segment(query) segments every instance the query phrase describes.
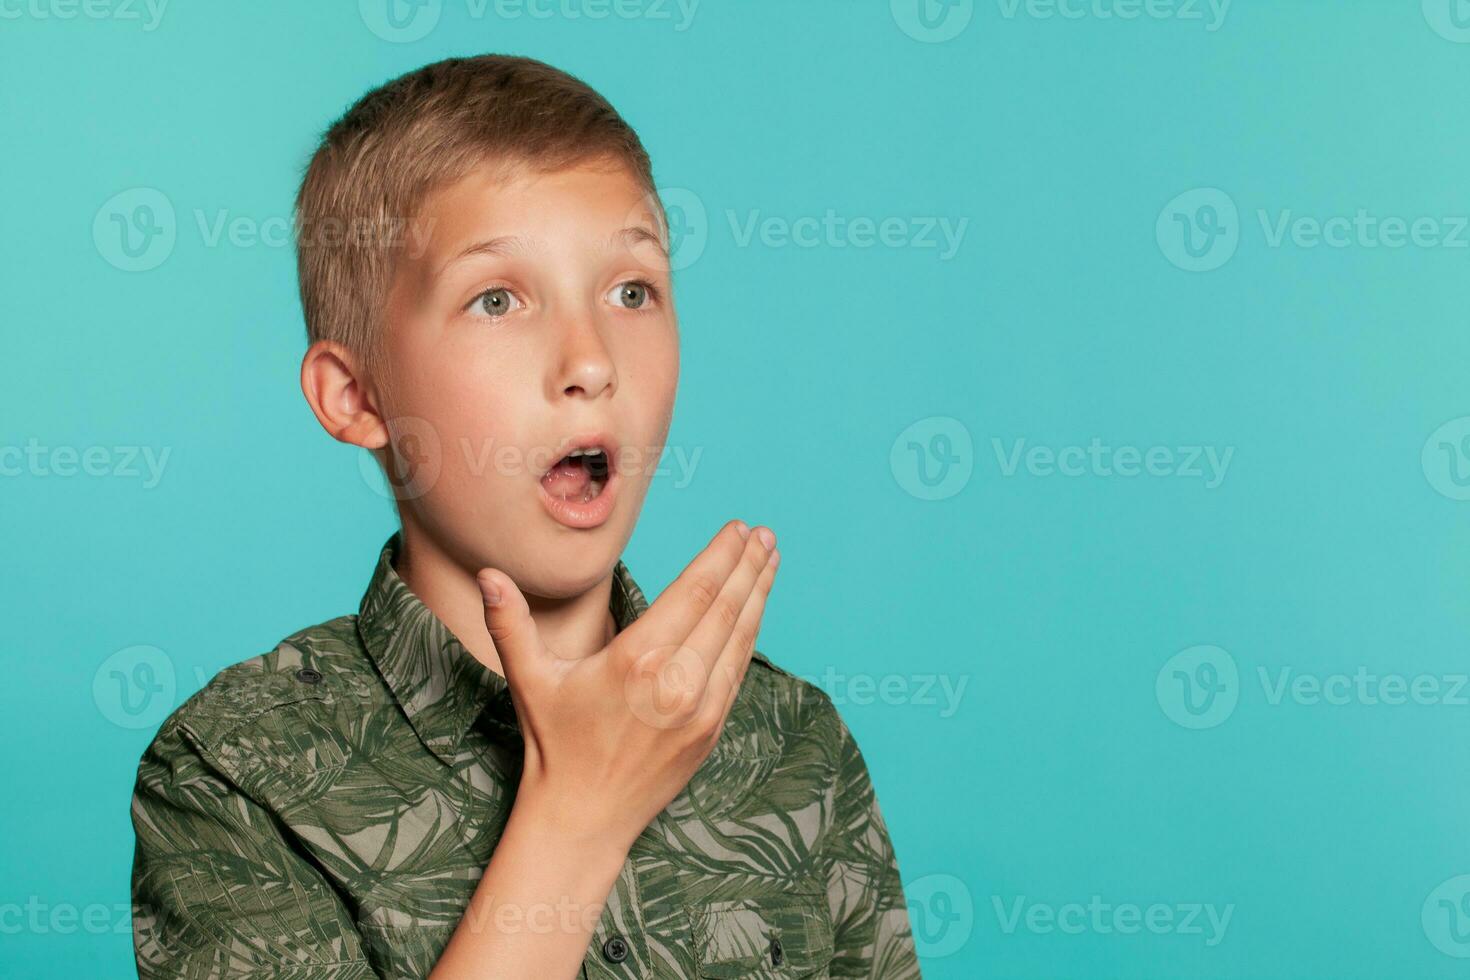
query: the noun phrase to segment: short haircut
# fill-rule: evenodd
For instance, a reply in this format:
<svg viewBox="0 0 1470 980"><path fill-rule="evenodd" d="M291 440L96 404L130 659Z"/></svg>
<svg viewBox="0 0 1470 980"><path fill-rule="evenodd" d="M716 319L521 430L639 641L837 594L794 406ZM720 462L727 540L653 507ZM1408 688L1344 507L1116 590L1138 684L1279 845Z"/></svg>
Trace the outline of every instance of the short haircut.
<svg viewBox="0 0 1470 980"><path fill-rule="evenodd" d="M295 204L299 288L309 343L327 339L344 344L373 372L381 368L381 316L399 249L412 244L408 226L429 193L488 163L508 174L520 167L544 173L581 165L623 166L646 191L660 222L665 220L656 194L650 159L636 133L604 97L578 78L542 62L524 57L491 54L438 61L400 76L367 93L327 129L306 170Z"/></svg>

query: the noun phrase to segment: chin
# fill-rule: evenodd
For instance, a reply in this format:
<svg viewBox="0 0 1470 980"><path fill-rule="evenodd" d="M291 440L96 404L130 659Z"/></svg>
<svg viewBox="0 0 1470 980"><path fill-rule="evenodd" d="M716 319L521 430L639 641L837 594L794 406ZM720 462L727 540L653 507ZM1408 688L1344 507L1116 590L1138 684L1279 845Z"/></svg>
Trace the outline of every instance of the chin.
<svg viewBox="0 0 1470 980"><path fill-rule="evenodd" d="M587 592L611 573L619 558L619 550L612 546L612 538L608 537L603 541L593 541L586 533L572 536L555 536L552 542L536 549L536 553L525 561L523 575L516 580L523 592L549 599L569 598Z"/></svg>

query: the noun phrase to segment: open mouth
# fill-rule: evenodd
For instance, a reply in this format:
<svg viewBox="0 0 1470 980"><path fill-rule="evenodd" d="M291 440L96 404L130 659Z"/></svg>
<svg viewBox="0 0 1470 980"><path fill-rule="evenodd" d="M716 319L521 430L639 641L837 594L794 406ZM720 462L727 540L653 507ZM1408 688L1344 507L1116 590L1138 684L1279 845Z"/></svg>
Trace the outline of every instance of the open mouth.
<svg viewBox="0 0 1470 980"><path fill-rule="evenodd" d="M548 495L555 500L583 503L587 503L597 498L606 487L610 477L608 453L601 447L592 446L573 450L556 462L540 480Z"/></svg>

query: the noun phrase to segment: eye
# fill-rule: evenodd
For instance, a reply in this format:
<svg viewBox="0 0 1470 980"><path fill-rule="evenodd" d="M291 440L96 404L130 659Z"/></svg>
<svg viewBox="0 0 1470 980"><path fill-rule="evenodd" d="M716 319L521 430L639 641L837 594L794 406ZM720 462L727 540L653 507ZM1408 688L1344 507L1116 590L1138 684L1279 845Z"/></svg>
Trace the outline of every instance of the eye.
<svg viewBox="0 0 1470 980"><path fill-rule="evenodd" d="M613 291L610 297L615 304L627 309L636 310L642 309L651 302L656 302L659 297L657 287L645 280L631 280L619 284Z"/></svg>
<svg viewBox="0 0 1470 980"><path fill-rule="evenodd" d="M520 308L520 302L510 290L504 287L495 287L478 294L471 302L469 306L470 310L494 318L502 317L514 309Z"/></svg>

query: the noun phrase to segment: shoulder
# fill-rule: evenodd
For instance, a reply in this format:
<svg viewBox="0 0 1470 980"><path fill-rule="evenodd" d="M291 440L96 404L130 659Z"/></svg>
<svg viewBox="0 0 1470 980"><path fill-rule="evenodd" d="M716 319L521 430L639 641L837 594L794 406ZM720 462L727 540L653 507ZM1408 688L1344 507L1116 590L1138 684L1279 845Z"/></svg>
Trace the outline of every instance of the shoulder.
<svg viewBox="0 0 1470 980"><path fill-rule="evenodd" d="M753 727L763 730L790 748L796 743L812 743L834 754L846 736L846 728L829 694L811 679L788 668L764 652L756 650L743 683L740 699L753 707Z"/></svg>
<svg viewBox="0 0 1470 980"><path fill-rule="evenodd" d="M360 642L355 615L345 615L301 629L280 640L272 649L219 670L207 684L178 707L161 725L150 751L189 742L208 752L260 726L264 720L294 706L320 711L370 698L375 675Z"/></svg>

